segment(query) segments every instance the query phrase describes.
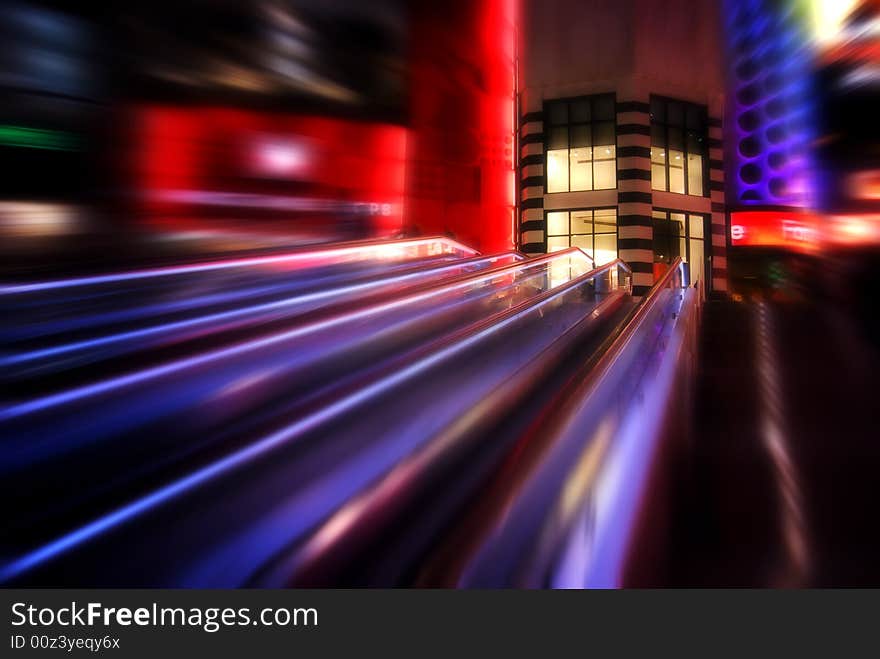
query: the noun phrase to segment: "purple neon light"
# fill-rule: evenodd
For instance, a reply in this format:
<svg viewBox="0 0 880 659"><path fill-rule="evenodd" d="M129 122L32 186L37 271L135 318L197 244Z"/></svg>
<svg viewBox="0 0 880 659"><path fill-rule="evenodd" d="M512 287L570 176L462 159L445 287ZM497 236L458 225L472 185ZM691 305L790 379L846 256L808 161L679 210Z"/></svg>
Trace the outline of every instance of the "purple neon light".
<svg viewBox="0 0 880 659"><path fill-rule="evenodd" d="M13 579L56 557L125 523L145 512L170 501L200 486L246 465L328 421L354 409L359 405L390 390L416 375L475 345L488 337L501 331L527 314L531 314L555 303L559 296L566 294L576 282L599 276L611 267L617 267L616 262L572 278L556 292L540 301L483 328L466 338L427 355L383 379L351 393L301 419L167 485L24 555L0 568L0 582ZM375 477L375 465L364 464L362 468L368 471L366 482ZM580 251L567 250L554 254L568 257ZM352 478L346 477L345 482L351 482Z"/></svg>
<svg viewBox="0 0 880 659"><path fill-rule="evenodd" d="M434 253L457 253L468 256L475 256L479 252L445 237L424 238L390 241L276 255L224 260L178 266L170 266L105 275L56 280L0 287L0 295L7 295L111 283L236 268L282 264L305 264L317 262L331 262L353 257L364 259L382 258L401 252L408 252L433 245L438 248Z"/></svg>
<svg viewBox="0 0 880 659"><path fill-rule="evenodd" d="M734 162L735 175L732 182L736 196L735 205L769 205L810 206L815 200L813 168L809 153L815 123L813 94L811 88L811 60L792 8L767 0L725 0L724 7L730 66L732 116L727 121L727 158Z"/></svg>
<svg viewBox="0 0 880 659"><path fill-rule="evenodd" d="M257 314L294 308L310 303L357 293L367 293L372 290L392 284L400 284L413 280L418 280L437 276L443 272L462 268L462 263L453 263L441 267L431 268L393 277L368 281L364 283L328 289L256 305L248 306L174 322L162 324L131 331L112 334L87 340L63 344L43 349L19 353L0 359L0 365L25 363L49 357L64 355L72 352L117 344L136 339L142 339L187 330L193 330L217 323L252 317ZM487 257L465 263L469 266L517 258L514 253L506 255Z"/></svg>
<svg viewBox="0 0 880 659"><path fill-rule="evenodd" d="M589 265L584 272L590 269L592 261L578 248L571 248L522 263L515 263L497 268L454 282L367 307L339 314L330 318L307 324L288 330L164 364L14 405L0 410L0 421L39 412L54 406L69 403L141 383L184 370L281 343L296 338L324 331L359 319L371 317L441 294L473 287L475 283L490 280L515 269L538 267L557 260L579 258Z"/></svg>

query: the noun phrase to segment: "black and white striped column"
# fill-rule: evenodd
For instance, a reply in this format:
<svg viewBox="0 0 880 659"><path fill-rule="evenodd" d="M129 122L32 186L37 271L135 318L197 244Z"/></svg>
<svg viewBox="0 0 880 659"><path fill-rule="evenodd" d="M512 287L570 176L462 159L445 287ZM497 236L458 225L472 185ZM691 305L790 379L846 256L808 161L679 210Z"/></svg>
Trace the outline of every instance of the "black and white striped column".
<svg viewBox="0 0 880 659"><path fill-rule="evenodd" d="M727 249L727 229L725 199L725 184L723 158L723 137L722 120L710 116L708 123L709 170L711 205L711 222L712 290L718 292L726 292L728 288Z"/></svg>
<svg viewBox="0 0 880 659"><path fill-rule="evenodd" d="M546 238L545 234L546 228L543 209L544 179L544 146L543 111L527 112L521 119L520 138L520 232L519 238L520 250L526 254L539 254L545 252Z"/></svg>
<svg viewBox="0 0 880 659"><path fill-rule="evenodd" d="M637 296L645 295L653 283L653 251L652 202L650 151L650 126L649 103L640 101L617 102L617 167L618 189L618 246L620 258L629 264L633 271L633 293Z"/></svg>

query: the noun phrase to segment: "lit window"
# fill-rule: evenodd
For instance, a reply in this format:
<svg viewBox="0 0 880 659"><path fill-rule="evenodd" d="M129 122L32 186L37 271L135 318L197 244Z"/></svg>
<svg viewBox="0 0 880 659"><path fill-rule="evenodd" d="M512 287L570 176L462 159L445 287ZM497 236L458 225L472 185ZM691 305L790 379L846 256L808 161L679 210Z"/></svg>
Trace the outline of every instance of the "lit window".
<svg viewBox="0 0 880 659"><path fill-rule="evenodd" d="M588 190L592 189L593 182L592 167L592 149L588 147L570 148L570 186L571 190Z"/></svg>
<svg viewBox="0 0 880 659"><path fill-rule="evenodd" d="M667 164L665 147L658 145L650 148L651 162L652 188L658 190L667 190L667 183L666 168ZM653 133L662 131L662 127L652 125L652 144L665 144L665 135L661 137L659 135L655 138Z"/></svg>
<svg viewBox="0 0 880 659"><path fill-rule="evenodd" d="M683 152L676 150L670 150L670 159L668 164L669 174L669 182L668 191L683 194L685 193L684 172L684 167Z"/></svg>
<svg viewBox="0 0 880 659"><path fill-rule="evenodd" d="M569 187L569 161L567 148L560 150L552 150L547 152L547 192L555 192L568 191Z"/></svg>
<svg viewBox="0 0 880 659"><path fill-rule="evenodd" d="M595 189L611 189L616 187L616 159L614 155L616 150L614 145L600 149L605 154L612 154L611 156L607 156L603 159L596 159L593 164L594 172Z"/></svg>
<svg viewBox="0 0 880 659"><path fill-rule="evenodd" d="M592 256L593 252L593 235L571 235L571 246L580 248L587 254Z"/></svg>
<svg viewBox="0 0 880 659"><path fill-rule="evenodd" d="M688 153L687 160L688 182L688 190L695 191L703 191L703 159L701 155ZM694 191L690 194L696 194Z"/></svg>
<svg viewBox="0 0 880 659"><path fill-rule="evenodd" d="M593 211L589 210L570 211L570 233L575 235L584 234L591 234L593 231Z"/></svg>
<svg viewBox="0 0 880 659"><path fill-rule="evenodd" d="M554 236L552 237L548 236L547 243L547 252L554 252L569 248L569 240L568 236Z"/></svg>
<svg viewBox="0 0 880 659"><path fill-rule="evenodd" d="M548 124L546 128L546 193L608 189L616 188L616 161L615 102L613 94L585 98L548 102L545 114Z"/></svg>
<svg viewBox="0 0 880 659"><path fill-rule="evenodd" d="M689 223L688 236L691 238L704 238L704 218L702 215L692 214L689 217Z"/></svg>
<svg viewBox="0 0 880 659"><path fill-rule="evenodd" d="M701 239L690 239L688 247L688 257L687 261L690 267L690 282L703 281L705 286L704 273L704 241Z"/></svg>
<svg viewBox="0 0 880 659"><path fill-rule="evenodd" d="M617 256L617 234L595 234L594 260L596 265L599 266L614 260Z"/></svg>
<svg viewBox="0 0 880 659"><path fill-rule="evenodd" d="M547 212L547 251L552 252L572 246L578 247L593 258L596 266L602 265L617 258L617 210L613 208L592 209Z"/></svg>
<svg viewBox="0 0 880 659"><path fill-rule="evenodd" d="M547 229L548 235L554 236L565 235L569 233L569 212L548 212L547 217Z"/></svg>
<svg viewBox="0 0 880 659"><path fill-rule="evenodd" d="M700 106L653 97L650 104L651 120L651 156L652 188L676 193L703 196L705 192L704 173L707 163L706 110Z"/></svg>

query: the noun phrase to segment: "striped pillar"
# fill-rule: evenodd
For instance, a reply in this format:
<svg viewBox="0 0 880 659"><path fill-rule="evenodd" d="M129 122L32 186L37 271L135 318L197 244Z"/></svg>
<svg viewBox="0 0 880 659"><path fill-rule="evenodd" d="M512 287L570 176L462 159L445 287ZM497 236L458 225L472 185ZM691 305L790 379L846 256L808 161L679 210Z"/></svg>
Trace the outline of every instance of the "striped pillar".
<svg viewBox="0 0 880 659"><path fill-rule="evenodd" d="M545 251L545 222L543 210L544 176L544 148L543 111L533 111L522 116L520 127L520 229L519 238L520 250L526 254L539 254Z"/></svg>
<svg viewBox="0 0 880 659"><path fill-rule="evenodd" d="M712 285L713 291L724 293L728 291L727 242L727 229L725 199L725 186L723 156L723 139L722 120L711 116L708 121L709 172L711 203L711 227Z"/></svg>
<svg viewBox="0 0 880 659"><path fill-rule="evenodd" d="M653 245L651 172L650 165L650 120L648 103L639 101L617 102L617 163L618 193L618 245L620 258L629 264L633 271L633 293L637 296L645 295L653 283Z"/></svg>

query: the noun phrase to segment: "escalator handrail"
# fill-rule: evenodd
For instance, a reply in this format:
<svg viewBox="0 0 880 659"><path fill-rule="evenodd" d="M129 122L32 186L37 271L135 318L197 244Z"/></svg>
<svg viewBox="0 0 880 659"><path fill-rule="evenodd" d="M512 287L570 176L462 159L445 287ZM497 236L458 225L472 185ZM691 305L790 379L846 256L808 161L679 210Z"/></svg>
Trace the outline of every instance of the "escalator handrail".
<svg viewBox="0 0 880 659"><path fill-rule="evenodd" d="M229 474L258 459L287 441L274 439L274 432L259 442L234 451L133 500L128 502L92 521L41 546L14 557L6 564L0 563L0 582L8 581L28 572L64 553L89 542L111 530L125 524L155 506L167 505L172 500ZM530 312L537 306L548 303L580 285L605 273L620 264L615 260L571 279L557 287L551 288L506 310L500 312L471 326L467 334L472 335L498 325L501 319L509 320ZM440 343L446 351L459 342L458 337L466 334L463 329L454 337L445 337ZM322 410L314 410L313 416L320 416Z"/></svg>
<svg viewBox="0 0 880 659"><path fill-rule="evenodd" d="M263 347L271 343L283 341L294 332L301 334L306 330L302 327L286 330L218 348L181 359L171 361L126 373L121 375L16 403L6 407L0 407L0 421L35 413L57 404L67 404L85 397L98 396L125 386L168 375L219 358ZM569 255L576 255L592 263L588 256L576 246L564 250L474 273L467 273L444 281L416 287L394 302L398 305L409 299L426 295L429 291L455 287L472 280L487 280L518 268L528 268ZM312 323L316 327L326 327L328 322L340 323L372 312L388 303L376 302L365 306L358 304L352 309L331 313ZM607 266L586 272L599 272Z"/></svg>
<svg viewBox="0 0 880 659"><path fill-rule="evenodd" d="M373 240L338 243L317 248L300 249L278 254L214 260L206 262L194 262L182 265L173 265L63 279L57 279L9 285L0 285L0 295L11 295L56 289L132 280L160 277L265 264L282 263L316 258L337 252L350 252L355 253L359 250L388 247L389 249L421 244L441 243L447 247L449 253L459 252L468 256L478 256L480 252L445 236L430 236L432 237L410 238L398 240Z"/></svg>
<svg viewBox="0 0 880 659"><path fill-rule="evenodd" d="M577 412L586 405L586 401L597 392L617 359L632 342L642 322L655 308L661 299L660 292L670 286L677 277L681 277L681 259L677 258L669 269L651 288L641 303L625 322L622 329L605 352L593 363L585 364L583 373L570 378L574 385L566 399L572 402L559 408L558 413L547 417L547 424L542 427L541 449L529 461L523 454L512 472L497 481L497 488L482 498L480 505L483 509L476 508L466 518L459 532L454 532L449 545L459 548L456 552L438 553L435 561L430 562L420 578L422 585L455 586L481 549L484 543L479 539L491 533L499 521L514 514L515 503L521 496L522 490L541 467L548 452L560 442ZM457 555L462 547L469 547L465 556Z"/></svg>
<svg viewBox="0 0 880 659"><path fill-rule="evenodd" d="M17 364L42 358L46 355L61 355L98 345L108 345L146 336L165 334L181 329L205 326L219 319L246 318L251 315L255 317L262 311L286 307L293 307L305 300L319 296L331 298L353 288L368 289L372 287L378 288L385 282L401 281L419 277L428 278L432 274L478 263L507 257L514 262L521 262L522 257L519 253L511 251L494 256L477 256L419 268L412 267L401 273L393 271L350 284L340 284L323 287L320 291L306 290L281 299L271 299L247 306L220 310L163 322L156 322L157 314L145 317L146 323L124 331L111 332L72 341L55 343L38 349L17 351L8 356L0 356L0 364ZM414 289L425 284L417 284Z"/></svg>
<svg viewBox="0 0 880 659"><path fill-rule="evenodd" d="M338 549L346 550L361 539L358 535L376 533L373 517L385 515L390 506L406 506L405 500L419 496L418 488L423 487L439 450L448 453L459 451L481 438L487 430L509 412L511 403L522 399L537 381L541 381L560 365L566 356L593 331L593 322L598 316L608 314L621 300L620 293L627 293L628 287L622 285L541 352L540 356L531 360L480 402L480 415L469 422L446 428L391 470L375 485L358 497L346 503L302 541L286 562L297 566L282 571L284 581L297 580L304 565L327 560L327 552ZM540 298L557 297L619 265L629 271L628 266L618 259L568 282L562 287L545 292ZM492 326L498 319L487 319L478 326ZM333 528L333 534L325 534L322 530ZM536 300L529 300L528 306L533 307ZM333 520L344 520L345 524L336 524ZM280 579L277 571L272 578ZM315 546L320 546L320 553L315 551ZM414 487L406 488L406 482ZM455 339L443 340L452 343Z"/></svg>

